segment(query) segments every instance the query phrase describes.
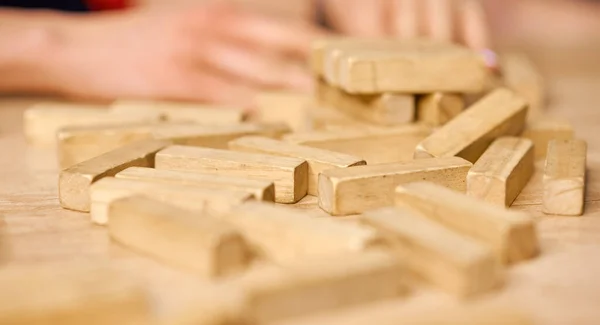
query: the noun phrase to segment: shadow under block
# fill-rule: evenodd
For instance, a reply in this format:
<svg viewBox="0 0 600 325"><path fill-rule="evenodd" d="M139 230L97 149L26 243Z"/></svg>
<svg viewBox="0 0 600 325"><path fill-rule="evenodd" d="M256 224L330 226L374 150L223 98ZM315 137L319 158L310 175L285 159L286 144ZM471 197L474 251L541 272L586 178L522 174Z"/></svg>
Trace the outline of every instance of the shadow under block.
<svg viewBox="0 0 600 325"><path fill-rule="evenodd" d="M318 195L318 177L321 172L325 170L337 168L345 168L363 165L367 163L360 158L341 153L294 144L262 137L244 137L232 141L229 144L230 149L237 151L244 152L258 153L297 158L304 160L308 163L308 188L307 193L310 195Z"/></svg>
<svg viewBox="0 0 600 325"><path fill-rule="evenodd" d="M510 207L513 202L532 177L534 170L534 148L533 144L530 140L516 137L502 137L495 140L475 163L469 172L467 178L467 195L489 203L505 207Z"/></svg>
<svg viewBox="0 0 600 325"><path fill-rule="evenodd" d="M551 140L548 146L548 151L545 165L543 181L544 185L542 211L546 214L572 216L578 216L583 214L585 195L587 142L580 140Z"/></svg>
<svg viewBox="0 0 600 325"><path fill-rule="evenodd" d="M502 268L489 249L470 239L462 236L422 216L418 213L408 209L389 207L381 209L369 211L363 214L360 221L378 230L384 237L390 249L400 257L412 272L431 283L451 293L464 297L484 292L499 284L502 273Z"/></svg>
<svg viewBox="0 0 600 325"><path fill-rule="evenodd" d="M419 182L399 186L396 190L396 206L410 209L455 231L471 238L489 247L502 263L514 263L534 257L539 253L539 247L534 220L528 215L522 212L510 211L504 208L491 205L431 183Z"/></svg>
<svg viewBox="0 0 600 325"><path fill-rule="evenodd" d="M325 257L337 254L362 251L376 244L379 238L376 232L360 225L340 222L329 218L318 218L307 212L297 210L291 207L281 206L260 202L247 202L222 217L226 221L240 231L250 243L254 244L261 254L273 262L284 265L302 258L315 257Z"/></svg>
<svg viewBox="0 0 600 325"><path fill-rule="evenodd" d="M226 190L240 192L244 192L252 195L257 200L274 202L275 196L275 188L273 182L260 180L256 180L239 177L232 177L223 175L205 174L198 173L166 170L162 170L151 168L131 167L115 175L116 178L125 179L137 180L168 184L193 186L204 189Z"/></svg>
<svg viewBox="0 0 600 325"><path fill-rule="evenodd" d="M417 101L416 110L416 114L418 121L432 127L438 127L445 124L463 112L465 108L465 101L462 95L437 92L431 94L420 96Z"/></svg>
<svg viewBox="0 0 600 325"><path fill-rule="evenodd" d="M62 207L73 210L87 212L90 210L90 198L89 187L95 182L105 177L112 176L129 167L154 167L155 157L157 152L170 145L170 142L158 140L147 140L130 144L80 163L70 167L60 172L59 181L59 200Z"/></svg>
<svg viewBox="0 0 600 325"><path fill-rule="evenodd" d="M244 153L225 150L180 146L172 146L156 154L156 168L161 169L185 171L240 177L252 179L272 181L275 185L275 201L279 203L294 203L306 196L308 185L308 165L305 160L293 158L251 153Z"/></svg>
<svg viewBox="0 0 600 325"><path fill-rule="evenodd" d="M97 182L92 185L90 191L90 196L91 204L90 215L91 219L95 224L104 225L109 222L108 215L108 211L109 205L114 201L126 197L134 195L145 195L149 198L173 205L179 208L196 212L209 213L217 215L229 212L233 208L251 199L251 194L239 191L232 191L212 189L205 189L194 186L170 184L165 184L156 182L108 177Z"/></svg>
<svg viewBox="0 0 600 325"><path fill-rule="evenodd" d="M323 131L291 134L284 137L283 139L288 142L347 154L362 158L370 165L374 164L393 163L413 160L414 151L417 145L424 139L431 134L431 130L427 127L419 125L408 125L390 128L371 129L367 128L356 128L332 131Z"/></svg>
<svg viewBox="0 0 600 325"><path fill-rule="evenodd" d="M500 56L500 62L504 83L507 87L515 92L525 99L529 105L529 119L534 120L542 115L546 104L546 94L544 80L542 76L532 61L523 53L505 53Z"/></svg>
<svg viewBox="0 0 600 325"><path fill-rule="evenodd" d="M257 107L259 120L268 123L284 123L290 127L293 131L304 131L310 128L309 113L309 107L314 104L314 100L312 96L302 93L287 92L279 91L274 91L270 92L263 92L258 94L255 101Z"/></svg>
<svg viewBox="0 0 600 325"><path fill-rule="evenodd" d="M540 159L545 158L547 153L548 143L552 140L570 140L574 138L574 129L571 123L564 119L550 118L542 118L538 120L528 122L522 136L529 139L534 143L535 158Z"/></svg>
<svg viewBox="0 0 600 325"><path fill-rule="evenodd" d="M132 249L173 265L187 269L201 276L214 277L229 275L244 270L251 259L250 254L250 249L241 235L235 228L223 221L203 213L187 211L171 205L140 196L132 196L114 201L109 206L109 232L112 239Z"/></svg>
<svg viewBox="0 0 600 325"><path fill-rule="evenodd" d="M511 136L520 134L524 128L527 112L527 105L525 101L509 90L501 88L486 96L421 142L417 147L415 153L415 158L424 158L458 156L470 161L475 162L495 139L502 136Z"/></svg>
<svg viewBox="0 0 600 325"><path fill-rule="evenodd" d="M319 180L319 206L331 215L339 216L357 214L373 209L394 205L394 190L398 185L422 180L430 181L463 193L466 191L466 179L468 171L473 166L470 162L458 157L449 157L447 158L439 158L418 160L402 163L378 165L357 166L352 168L327 170L321 173Z"/></svg>
<svg viewBox="0 0 600 325"><path fill-rule="evenodd" d="M50 324L73 325L87 324L94 325L114 324L133 325L147 324L151 322L151 307L145 292L137 282L106 267L99 267L72 265L57 266L15 267L11 269L7 268L0 272L0 324Z"/></svg>

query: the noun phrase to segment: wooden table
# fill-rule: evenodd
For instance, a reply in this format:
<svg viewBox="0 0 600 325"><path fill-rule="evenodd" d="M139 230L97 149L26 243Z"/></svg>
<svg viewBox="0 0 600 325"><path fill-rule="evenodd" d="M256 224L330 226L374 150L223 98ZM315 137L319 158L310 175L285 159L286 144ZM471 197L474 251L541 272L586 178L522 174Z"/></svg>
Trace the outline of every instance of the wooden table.
<svg viewBox="0 0 600 325"><path fill-rule="evenodd" d="M589 142L588 166L589 174L585 215L581 217L552 217L541 215L540 200L541 176L538 172L516 202L514 208L528 211L537 217L542 251L538 258L510 268L504 288L465 303L495 303L516 306L531 314L539 324L600 324L600 75L587 69L577 73L560 73L553 75L550 84L553 102L548 112L569 118L576 126L577 136ZM57 167L55 153L51 150L27 148L21 130L21 116L23 109L35 100L30 98L0 98L0 231L4 232L5 240L0 246L8 246L0 256L0 263L8 267L26 264L73 262L108 263L138 278L147 284L158 312L167 312L192 296L203 285L202 281L180 271L168 268L119 246L111 242L105 228L90 224L88 215L60 209L57 198ZM420 288L407 299L384 303L376 308L394 309L399 315L412 310L459 303L450 297L433 289ZM316 209L315 199L307 198L303 203L303 208ZM598 72L597 63L590 62Z"/></svg>

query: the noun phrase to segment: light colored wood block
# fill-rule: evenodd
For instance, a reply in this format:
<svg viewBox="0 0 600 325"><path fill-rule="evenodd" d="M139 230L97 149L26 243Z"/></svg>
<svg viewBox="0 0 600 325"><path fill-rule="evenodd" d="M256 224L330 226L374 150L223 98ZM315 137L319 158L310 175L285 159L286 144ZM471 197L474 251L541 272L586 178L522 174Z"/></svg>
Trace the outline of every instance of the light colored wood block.
<svg viewBox="0 0 600 325"><path fill-rule="evenodd" d="M534 120L540 117L543 113L545 109L547 96L546 92L544 79L534 63L523 53L512 52L508 53L504 53L500 55L500 62L504 84L509 88L524 98L529 105L529 109L528 116L529 120Z"/></svg>
<svg viewBox="0 0 600 325"><path fill-rule="evenodd" d="M275 188L273 182L261 180L256 180L239 177L232 177L223 175L205 174L190 172L163 170L151 168L131 167L115 175L116 178L147 181L161 183L179 185L187 185L207 189L226 190L240 192L244 192L252 195L256 200L273 202L275 198Z"/></svg>
<svg viewBox="0 0 600 325"><path fill-rule="evenodd" d="M349 128L341 130L334 130L291 134L282 138L288 142L333 151L349 154L366 160L368 164L378 164L400 162L413 160L414 151L417 145L431 133L430 128L420 125L407 125L391 128Z"/></svg>
<svg viewBox="0 0 600 325"><path fill-rule="evenodd" d="M44 324L78 325L83 324L97 325L108 324L139 325L151 323L151 307L145 292L137 282L107 267L69 264L58 264L50 266L23 266L6 268L0 272L0 324L21 324L25 325Z"/></svg>
<svg viewBox="0 0 600 325"><path fill-rule="evenodd" d="M327 170L321 173L319 180L319 207L334 216L357 214L373 209L394 205L394 189L401 184L424 180L431 181L463 193L466 191L466 181L467 173L472 166L470 162L458 157L449 157L447 158L440 158L419 160L403 163L360 166L351 168Z"/></svg>
<svg viewBox="0 0 600 325"><path fill-rule="evenodd" d="M113 201L126 197L136 195L144 195L156 200L176 206L180 208L195 212L208 213L215 215L219 215L227 213L237 206L251 199L251 194L240 191L231 191L219 189L203 189L195 186L170 184L165 184L156 182L108 177L97 182L92 185L90 191L90 197L91 203L90 216L93 223L100 225L105 225L109 223L108 212L108 208Z"/></svg>
<svg viewBox="0 0 600 325"><path fill-rule="evenodd" d="M112 176L129 167L154 167L154 159L157 152L170 145L170 142L159 140L144 140L146 141L135 142L80 163L61 171L59 178L59 200L62 207L73 210L88 212L90 208L90 200L89 187L95 182L105 177Z"/></svg>
<svg viewBox="0 0 600 325"><path fill-rule="evenodd" d="M467 178L467 195L481 200L486 202L504 207L509 207L530 180L534 171L534 149L533 144L530 140L516 137L502 137L494 141L473 166L469 172Z"/></svg>
<svg viewBox="0 0 600 325"><path fill-rule="evenodd" d="M574 138L574 130L573 126L569 121L562 119L545 117L538 120L528 122L522 136L529 139L534 142L535 159L545 159L547 153L548 143L552 140L570 140Z"/></svg>
<svg viewBox="0 0 600 325"><path fill-rule="evenodd" d="M378 243L379 237L375 231L359 225L341 222L328 218L319 218L308 212L300 211L290 207L276 205L260 202L247 202L222 217L226 221L235 227L269 260L282 265L304 258L313 257L323 257L350 252L360 252Z"/></svg>
<svg viewBox="0 0 600 325"><path fill-rule="evenodd" d="M502 136L519 135L524 128L527 111L527 105L525 101L509 90L501 88L486 96L464 112L432 134L418 145L415 152L415 158L423 158L459 156L474 163L495 139Z"/></svg>
<svg viewBox="0 0 600 325"><path fill-rule="evenodd" d="M273 181L275 185L275 201L279 203L294 203L300 200L307 194L308 182L308 165L305 160L294 158L251 153L244 153L225 150L180 146L172 146L158 153L156 157L156 169L187 171L241 177L252 179Z"/></svg>
<svg viewBox="0 0 600 325"><path fill-rule="evenodd" d="M295 132L308 130L310 127L310 123L308 110L311 105L314 105L314 100L312 96L302 93L298 93L278 91L278 92L273 91L271 92L263 92L258 94L255 101L257 108L257 114L260 121L268 123L284 123L290 127Z"/></svg>
<svg viewBox="0 0 600 325"><path fill-rule="evenodd" d="M109 232L112 239L132 249L172 265L187 269L196 274L208 277L214 277L230 275L244 270L251 259L251 251L241 234L234 228L225 222L208 215L196 212L192 212L142 196L133 196L113 201L109 206Z"/></svg>
<svg viewBox="0 0 600 325"><path fill-rule="evenodd" d="M375 228L385 237L389 246L406 264L409 269L420 277L448 292L461 296L469 296L487 291L499 284L501 277L501 266L495 258L489 249L470 239L457 234L417 213L407 209L389 207L364 213L361 218L362 222Z"/></svg>
<svg viewBox="0 0 600 325"><path fill-rule="evenodd" d="M457 232L474 239L489 247L495 254L498 260L504 263L513 263L534 257L539 253L539 247L534 220L526 213L507 210L503 208L491 205L431 183L419 182L399 186L396 190L396 205L414 210L431 219Z"/></svg>
<svg viewBox="0 0 600 325"><path fill-rule="evenodd" d="M312 105L308 110L309 120L309 130L328 130L335 129L333 130L348 129L354 129L372 126L372 125L357 120L325 104Z"/></svg>
<svg viewBox="0 0 600 325"><path fill-rule="evenodd" d="M549 142L543 180L544 185L542 211L546 214L573 216L578 216L583 214L584 208L586 175L587 143L582 140L553 140Z"/></svg>
<svg viewBox="0 0 600 325"><path fill-rule="evenodd" d="M419 97L416 107L416 113L418 121L423 123L432 127L438 127L445 124L463 112L465 108L465 101L462 95L437 92Z"/></svg>
<svg viewBox="0 0 600 325"><path fill-rule="evenodd" d="M360 158L341 153L320 149L299 145L291 144L283 141L275 140L263 137L244 137L232 141L229 144L230 149L243 152L259 153L296 158L304 160L308 163L308 188L307 193L311 195L318 195L318 177L321 172L325 170L337 168L345 168L364 165L367 163Z"/></svg>

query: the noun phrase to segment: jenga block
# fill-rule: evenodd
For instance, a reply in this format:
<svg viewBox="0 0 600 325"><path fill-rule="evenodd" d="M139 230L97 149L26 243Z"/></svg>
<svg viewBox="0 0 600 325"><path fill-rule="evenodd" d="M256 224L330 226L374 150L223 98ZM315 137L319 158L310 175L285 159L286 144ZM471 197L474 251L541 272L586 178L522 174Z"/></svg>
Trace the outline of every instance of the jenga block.
<svg viewBox="0 0 600 325"><path fill-rule="evenodd" d="M282 267L269 266L251 271L240 279L240 284L247 292L247 308L250 314L250 323L265 324L273 321L326 311L398 297L407 291L406 286L405 269L402 261L388 253L375 251L361 253L349 254L340 254L317 259L299 260Z"/></svg>
<svg viewBox="0 0 600 325"><path fill-rule="evenodd" d="M394 190L398 185L423 180L431 181L463 193L466 191L466 174L473 165L469 162L458 157L443 158L431 159L392 164L360 166L346 169L333 169L322 172L319 178L319 206L327 212L333 215L345 215L358 214L368 210L393 205L394 201Z"/></svg>
<svg viewBox="0 0 600 325"><path fill-rule="evenodd" d="M543 204L542 211L546 214L573 216L583 215L585 194L586 168L587 142L580 140L553 140L549 142L543 180L544 185Z"/></svg>
<svg viewBox="0 0 600 325"><path fill-rule="evenodd" d="M147 140L136 142L101 155L80 163L61 171L59 178L59 198L61 206L68 209L87 212L90 208L89 187L95 182L105 177L112 176L129 167L154 167L154 158L157 152L171 144L167 141L155 140Z"/></svg>
<svg viewBox="0 0 600 325"><path fill-rule="evenodd" d="M524 53L505 53L500 56L500 61L504 82L507 87L524 98L529 105L529 109L528 116L530 120L534 120L542 115L546 104L546 94L544 80L542 76L534 64Z"/></svg>
<svg viewBox="0 0 600 325"><path fill-rule="evenodd" d="M229 143L230 149L243 152L250 152L297 158L304 160L308 163L308 188L307 193L311 195L318 195L318 177L321 172L325 170L337 168L345 168L363 165L367 163L360 158L341 153L324 150L305 146L292 144L280 141L262 137L243 137L235 140Z"/></svg>
<svg viewBox="0 0 600 325"><path fill-rule="evenodd" d="M536 256L539 250L534 220L525 213L505 210L507 209L487 204L478 200L430 183L422 182L401 185L396 190L396 205L417 211L424 216L460 233L472 238L488 246L503 263L513 263Z"/></svg>
<svg viewBox="0 0 600 325"><path fill-rule="evenodd" d="M136 195L144 195L150 198L188 210L195 212L210 213L217 215L227 213L233 208L252 198L250 194L242 191L232 191L212 189L204 189L193 186L186 185L164 184L150 181L146 181L108 177L99 181L92 185L90 192L91 207L90 212L91 220L96 224L105 225L109 222L108 217L108 211L109 205L114 201L126 197Z"/></svg>
<svg viewBox="0 0 600 325"><path fill-rule="evenodd" d="M291 134L284 137L284 141L322 149L344 153L363 158L369 164L377 164L399 162L413 160L414 148L431 133L430 129L424 126L418 125L407 125L391 128L372 129L362 128L349 128L341 130L312 132Z"/></svg>
<svg viewBox="0 0 600 325"><path fill-rule="evenodd" d="M438 127L445 124L463 112L465 106L465 102L463 96L456 94L451 94L439 92L421 96L417 102L417 119L421 122L432 127Z"/></svg>
<svg viewBox="0 0 600 325"><path fill-rule="evenodd" d="M574 132L572 124L566 120L551 118L544 118L534 121L529 121L526 126L523 136L534 142L535 159L540 159L545 158L547 153L548 143L552 140L571 140L574 136Z"/></svg>
<svg viewBox="0 0 600 325"><path fill-rule="evenodd" d="M162 170L151 168L131 167L117 174L115 178L137 180L178 185L185 185L194 186L205 189L226 190L244 192L252 195L256 200L269 201L273 202L275 197L275 190L273 182L261 180L256 180L239 177L232 177L223 175L205 174L166 170Z"/></svg>
<svg viewBox="0 0 600 325"><path fill-rule="evenodd" d="M122 275L107 267L85 266L67 264L52 266L16 267L0 271L0 324L51 324L72 325L87 324L94 325L111 324L136 325L147 324L151 322L151 307L144 291L136 281Z"/></svg>
<svg viewBox="0 0 600 325"><path fill-rule="evenodd" d="M500 88L485 97L420 143L417 147L415 153L415 158L424 158L458 156L470 161L475 162L493 141L498 137L505 136L517 135L523 130L527 112L527 105L525 101L507 89Z"/></svg>
<svg viewBox="0 0 600 325"><path fill-rule="evenodd" d="M430 220L408 209L394 208L385 208L371 211L362 214L361 221L375 228L384 236L389 246L407 265L410 270L424 279L449 292L461 296L467 296L487 291L499 283L501 267L489 249L468 238L463 237Z"/></svg>
<svg viewBox="0 0 600 325"><path fill-rule="evenodd" d="M534 149L533 144L530 140L516 137L502 137L494 141L478 160L474 164L467 177L467 195L477 198L486 202L498 205L505 207L509 207L532 177L534 170Z"/></svg>
<svg viewBox="0 0 600 325"><path fill-rule="evenodd" d="M241 235L230 225L209 215L187 211L168 204L157 201L141 196L134 196L113 201L109 207L109 216L110 222L108 226L111 238L128 247L173 265L188 269L202 276L213 277L228 275L243 270L250 261L250 249Z"/></svg>
<svg viewBox="0 0 600 325"><path fill-rule="evenodd" d="M284 123L297 132L309 129L310 123L308 109L313 104L313 100L312 96L303 93L283 92L264 92L259 94L256 99L258 117L260 121L268 123Z"/></svg>
<svg viewBox="0 0 600 325"><path fill-rule="evenodd" d="M344 223L328 218L318 218L307 212L299 211L289 207L257 202L247 202L222 217L235 227L269 259L279 264L286 264L301 258L327 256L349 252L355 252L362 251L377 243L378 237L375 231L356 224Z"/></svg>
<svg viewBox="0 0 600 325"><path fill-rule="evenodd" d="M357 120L325 104L320 104L309 107L308 111L309 119L309 128L312 130L325 130L356 129L371 126L371 125Z"/></svg>

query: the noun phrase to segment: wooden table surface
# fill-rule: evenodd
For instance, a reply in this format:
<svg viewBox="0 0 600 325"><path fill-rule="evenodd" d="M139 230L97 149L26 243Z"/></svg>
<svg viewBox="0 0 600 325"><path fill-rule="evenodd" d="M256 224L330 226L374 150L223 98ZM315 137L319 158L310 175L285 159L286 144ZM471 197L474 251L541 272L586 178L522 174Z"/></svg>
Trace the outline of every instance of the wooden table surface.
<svg viewBox="0 0 600 325"><path fill-rule="evenodd" d="M553 75L549 82L552 98L549 113L569 118L576 127L576 135L589 143L586 209L584 217L551 217L541 214L541 175L538 171L531 182L517 200L514 209L530 211L537 219L542 252L538 258L509 268L504 287L464 304L490 303L516 306L530 314L538 324L600 324L600 74L590 74L587 68L578 73L560 73ZM57 165L54 151L29 148L25 143L21 127L23 110L36 99L0 97L0 233L0 249L0 265L7 267L26 264L83 262L88 263L109 264L138 278L148 286L158 312L167 312L195 294L204 285L203 281L174 269L170 269L111 242L105 228L91 225L88 215L61 209L57 197ZM370 308L387 308L399 314L421 308L435 308L459 303L451 297L432 289L420 288L409 297ZM308 197L302 204L306 209L316 209L315 200ZM598 63L590 62L597 71Z"/></svg>

